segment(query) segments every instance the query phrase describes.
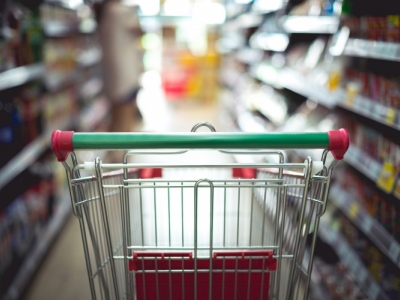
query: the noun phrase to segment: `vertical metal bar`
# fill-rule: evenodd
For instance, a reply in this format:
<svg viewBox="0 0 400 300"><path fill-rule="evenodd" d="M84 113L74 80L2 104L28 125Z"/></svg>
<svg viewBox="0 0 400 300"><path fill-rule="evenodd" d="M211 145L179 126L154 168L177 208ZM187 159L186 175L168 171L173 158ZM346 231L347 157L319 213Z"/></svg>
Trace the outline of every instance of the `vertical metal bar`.
<svg viewBox="0 0 400 300"><path fill-rule="evenodd" d="M299 262L301 267L302 264L302 261L304 257L304 255L306 244L306 237L308 234L312 217L314 211L315 203L316 202L313 202L309 203L310 208L309 209L309 214L307 218L306 225L304 230L304 234L303 238L300 242L299 253L299 258L302 260ZM296 275L298 276L294 277L293 281L296 282L299 276L300 275ZM298 272L297 272L297 274L301 274Z"/></svg>
<svg viewBox="0 0 400 300"><path fill-rule="evenodd" d="M153 193L154 197L154 202L153 200L154 206L154 215L155 231L155 241L156 247L158 246L157 229L157 211L156 207L157 209L156 200L156 190L155 186L156 184L154 181L154 195Z"/></svg>
<svg viewBox="0 0 400 300"><path fill-rule="evenodd" d="M131 216L129 191L127 188L124 190L126 202L126 212L127 212L126 225L127 233L126 231L127 239L127 243L129 246L132 245L132 239L131 220ZM134 274L128 273L128 275L130 286L130 291L132 291L135 289L133 275ZM124 167L123 172L124 186L129 186L127 185L129 184L124 181L128 179L128 169ZM128 156L131 155L127 152L126 152L123 157L123 163L126 164L128 163ZM128 250L128 255L130 255L132 250Z"/></svg>
<svg viewBox="0 0 400 300"><path fill-rule="evenodd" d="M262 229L261 236L262 234L261 242L261 246L264 246L264 238L265 222L265 217L266 211L265 213L266 201L267 185L267 181L265 184L266 186L264 190L263 207L262 213L263 217L262 226L261 225Z"/></svg>
<svg viewBox="0 0 400 300"><path fill-rule="evenodd" d="M127 240L126 233L127 235L126 226L126 219L127 213L125 207L126 203L125 202L126 200L124 196L123 187L119 187L120 192L121 208L121 218L122 230L123 246L124 266L125 271L124 276L125 274L126 292L126 299L130 299L130 292L129 288L130 288L129 280L128 259L128 249Z"/></svg>
<svg viewBox="0 0 400 300"><path fill-rule="evenodd" d="M77 211L76 202L74 191L71 182L71 175L72 171L70 166L66 161L62 163L66 171L66 173L68 184L71 200L71 204L73 213L77 218L81 218L82 216L83 215L79 215Z"/></svg>
<svg viewBox="0 0 400 300"><path fill-rule="evenodd" d="M225 247L226 243L226 182L223 184L225 185L224 190L224 216L223 233L223 247Z"/></svg>
<svg viewBox="0 0 400 300"><path fill-rule="evenodd" d="M86 232L83 218L79 218L79 222L84 251L85 255L86 266L88 274L89 283L92 297L93 300L96 300L96 293L91 270L92 270L90 257L87 240L86 236Z"/></svg>
<svg viewBox="0 0 400 300"><path fill-rule="evenodd" d="M296 270L297 260L300 240L300 236L302 231L302 226L304 218L305 211L309 186L309 183L311 175L311 165L312 161L309 156L306 161L308 162L307 167L305 170L305 177L303 194L302 199L300 219L298 224L299 224L295 238L295 244L292 261L291 270L289 274L289 287L286 299L291 299L293 288L292 280L293 280Z"/></svg>
<svg viewBox="0 0 400 300"><path fill-rule="evenodd" d="M320 218L323 215L319 212L316 217L315 224L312 241L310 257L307 273L307 279L306 286L304 294L305 299L307 299L308 298L309 288L313 266L313 261L314 257L315 247L317 237L317 233L319 228ZM329 174L329 180L325 187L327 189L329 189L330 178L331 174ZM323 212L324 208L323 206L319 211ZM327 201L326 197L323 201Z"/></svg>
<svg viewBox="0 0 400 300"><path fill-rule="evenodd" d="M173 300L172 295L172 279L171 264L171 258L168 259L169 271L169 299L172 300Z"/></svg>
<svg viewBox="0 0 400 300"><path fill-rule="evenodd" d="M159 285L158 268L158 259L159 258L155 257L155 268L156 284L156 299L159 300Z"/></svg>
<svg viewBox="0 0 400 300"><path fill-rule="evenodd" d="M252 236L253 220L253 207L254 193L254 189L252 186L251 191L251 200L250 217L250 227L249 242L249 246L253 245L252 244ZM252 184L254 187L254 182Z"/></svg>
<svg viewBox="0 0 400 300"><path fill-rule="evenodd" d="M281 225L280 232L279 230L278 247L279 247L278 252L278 266L276 284L276 299L279 299L280 289L280 280L282 264L282 260L283 242L283 238L285 227L286 213L287 193L287 185L286 187L285 185L283 193L284 192L282 203Z"/></svg>
<svg viewBox="0 0 400 300"><path fill-rule="evenodd" d="M184 259L182 256L182 300L186 299L185 298L185 293L184 288L185 284L184 275L185 271L184 273Z"/></svg>
<svg viewBox="0 0 400 300"><path fill-rule="evenodd" d="M225 259L225 255L223 258L223 266L222 281L222 298L220 299L224 300L225 283L225 261L226 263Z"/></svg>
<svg viewBox="0 0 400 300"><path fill-rule="evenodd" d="M251 269L252 257L250 257L249 262L248 275L248 279L247 294L247 300L250 300L250 296L251 276Z"/></svg>
<svg viewBox="0 0 400 300"><path fill-rule="evenodd" d="M265 263L265 256L263 256L263 260L262 265L263 266L262 271L261 281L261 285L260 300L264 299L263 298L264 287L264 283L265 267L264 269Z"/></svg>
<svg viewBox="0 0 400 300"><path fill-rule="evenodd" d="M111 240L109 223L108 219L107 208L105 200L104 193L102 185L101 162L99 158L96 158L95 162L96 170L96 177L100 199L103 222L106 238L108 252L110 260L111 273L113 282L115 295L116 299L118 299L118 284L116 276L116 272L115 263L113 257L113 250Z"/></svg>
<svg viewBox="0 0 400 300"><path fill-rule="evenodd" d="M199 182L198 181L195 185L194 196L194 300L197 300L197 247L198 249L197 240L197 234L198 236L197 227L197 223L198 195L198 186Z"/></svg>
<svg viewBox="0 0 400 300"><path fill-rule="evenodd" d="M144 300L147 298L146 295L146 287L145 272L144 265L145 261L143 256L142 258L142 284Z"/></svg>
<svg viewBox="0 0 400 300"><path fill-rule="evenodd" d="M235 276L234 291L234 300L238 299L237 298L237 285L238 269L238 257L234 258L236 259L235 270Z"/></svg>
<svg viewBox="0 0 400 300"><path fill-rule="evenodd" d="M237 248L239 245L239 228L240 216L239 211L240 213L240 200L241 188L239 187L238 190L238 198L237 215L237 229L236 244ZM240 186L240 182L238 182L238 185Z"/></svg>
<svg viewBox="0 0 400 300"><path fill-rule="evenodd" d="M171 222L170 205L170 188L168 187L168 223L169 239L169 247L171 247ZM168 186L170 185L169 181L168 183Z"/></svg>
<svg viewBox="0 0 400 300"><path fill-rule="evenodd" d="M297 298L299 293L300 283L302 272L298 272L299 275L297 276L299 280L296 279L294 282L295 282L295 286L294 286L295 288L294 299L299 299ZM301 269L301 266L300 267Z"/></svg>
<svg viewBox="0 0 400 300"><path fill-rule="evenodd" d="M211 215L210 224L210 251L209 256L210 254L209 285L209 296L211 300L212 294L212 259L213 237L213 210L214 186L212 182L208 179L201 179L196 182L194 189L194 257L194 299L197 300L197 262L198 240L197 242L198 236L197 220L198 200L198 191L199 185L203 182L207 182L210 187L210 204L212 204L210 207L210 217Z"/></svg>
<svg viewBox="0 0 400 300"><path fill-rule="evenodd" d="M183 192L183 182L181 182L182 187L181 190L181 220L182 228L181 226L182 236L182 247L184 247L184 209Z"/></svg>
<svg viewBox="0 0 400 300"><path fill-rule="evenodd" d="M212 300L212 276L213 250L213 231L214 211L214 190L213 185L209 180L210 188L210 238L209 267L209 300Z"/></svg>
<svg viewBox="0 0 400 300"><path fill-rule="evenodd" d="M139 182L139 195L140 213L141 231L141 240L142 246L145 246L144 236L143 219L143 206L141 182ZM129 219L129 216L128 217Z"/></svg>
<svg viewBox="0 0 400 300"><path fill-rule="evenodd" d="M280 214L281 200L282 189L278 187L277 191L276 204L276 215L275 220L274 237L273 241L274 245L276 245L278 240L278 230ZM270 290L269 289L270 298L272 298L275 293L276 275L275 273L272 273L271 279ZM283 179L283 168L279 168L278 180L279 179ZM279 161L282 165L284 162L284 158L283 154L280 153L279 157ZM276 254L276 250L274 250L274 254Z"/></svg>
<svg viewBox="0 0 400 300"><path fill-rule="evenodd" d="M104 248L104 243L103 238L104 234L102 231L103 228L100 223L100 214L101 214L99 206L99 201L96 200L92 203L86 204L82 207L84 207L87 223L88 228L91 235L93 251L95 255L97 265L97 269L101 267L104 259L105 259ZM103 270L98 274L102 283L102 286L104 290L105 296L109 298L109 294L108 283L105 277ZM94 186L90 185L92 196L95 196ZM93 233L92 225L90 224L92 219L94 219L93 223L94 223L95 232ZM89 209L91 204L93 209ZM92 213L92 217L90 216Z"/></svg>

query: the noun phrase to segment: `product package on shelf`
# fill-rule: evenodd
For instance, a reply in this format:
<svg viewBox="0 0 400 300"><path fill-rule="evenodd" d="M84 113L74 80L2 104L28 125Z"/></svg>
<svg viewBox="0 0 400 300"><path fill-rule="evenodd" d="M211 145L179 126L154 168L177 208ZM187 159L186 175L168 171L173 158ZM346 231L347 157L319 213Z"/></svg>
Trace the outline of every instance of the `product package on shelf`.
<svg viewBox="0 0 400 300"><path fill-rule="evenodd" d="M52 216L54 204L56 205L57 186L55 180L54 167L54 158L49 151L29 168L16 178L18 179L24 179L24 184L19 184L15 181L12 182L1 191L8 197L3 197L0 209L0 278L2 278L2 283L0 287L0 297L4 296L6 289L13 279L21 265L28 257L27 255L36 241L44 237L40 235L42 230ZM15 185L19 185L19 190L15 190Z"/></svg>
<svg viewBox="0 0 400 300"><path fill-rule="evenodd" d="M343 215L338 211L336 215L338 225L340 223L340 230L346 239L362 260L375 280L390 299L398 299L400 296L400 269L385 255L357 228Z"/></svg>
<svg viewBox="0 0 400 300"><path fill-rule="evenodd" d="M338 169L337 183L339 184L339 188L344 191L346 196L352 198L366 210L391 236L397 240L400 240L400 205L397 205L396 201L390 200L379 192L378 188L373 186L367 181L359 176L360 175L347 166L342 168ZM349 212L352 217L354 215ZM339 198L341 195L337 195Z"/></svg>
<svg viewBox="0 0 400 300"><path fill-rule="evenodd" d="M351 37L375 41L400 42L400 4L396 1L385 0L381 1L372 1L367 6L363 1L355 0L346 0L344 5L342 25L351 28Z"/></svg>
<svg viewBox="0 0 400 300"><path fill-rule="evenodd" d="M37 63L42 61L42 46L44 39L42 27L41 27L39 14L37 10L28 10L25 6L18 2L14 1L6 1L6 6L5 4L3 15L7 17L2 24L3 31L0 34L0 72L12 69L21 66Z"/></svg>
<svg viewBox="0 0 400 300"><path fill-rule="evenodd" d="M338 262L333 264L325 262L322 258L316 257L314 261L314 267L317 271L321 280L321 282L326 288L328 292L328 295L318 295L318 297L323 297L326 299L325 297L329 297L334 300L338 299L364 300L365 296L357 284L351 273L348 270L342 263ZM319 298L314 298L316 300Z"/></svg>

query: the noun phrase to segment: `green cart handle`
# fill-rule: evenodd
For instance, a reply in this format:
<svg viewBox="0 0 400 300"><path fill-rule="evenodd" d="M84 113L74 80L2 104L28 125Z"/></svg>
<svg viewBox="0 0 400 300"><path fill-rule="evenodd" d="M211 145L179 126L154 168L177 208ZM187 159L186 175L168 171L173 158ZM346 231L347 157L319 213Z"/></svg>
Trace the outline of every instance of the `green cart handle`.
<svg viewBox="0 0 400 300"><path fill-rule="evenodd" d="M98 149L119 150L142 149L327 149L331 151L335 159L342 160L349 146L349 137L348 132L344 129L316 133L199 133L75 133L72 131L61 131L57 130L53 132L51 140L52 149L60 162L65 161L71 151L78 150L93 150Z"/></svg>

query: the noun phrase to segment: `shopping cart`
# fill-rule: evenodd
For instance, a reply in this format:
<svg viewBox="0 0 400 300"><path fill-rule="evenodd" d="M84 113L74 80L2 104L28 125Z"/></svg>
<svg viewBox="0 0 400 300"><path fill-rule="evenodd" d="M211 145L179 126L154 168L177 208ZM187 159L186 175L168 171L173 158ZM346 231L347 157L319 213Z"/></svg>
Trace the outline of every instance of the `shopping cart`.
<svg viewBox="0 0 400 300"><path fill-rule="evenodd" d="M148 133L79 133L55 131L52 137L52 147L58 159L65 166L71 196L73 212L79 220L92 298L111 299L307 299L314 254L314 247L320 218L325 211L333 167L344 155L349 145L348 133L343 129L324 133L188 133L170 134ZM237 163L207 164L203 159L190 164L128 163L129 155L144 154L184 155L196 149L205 149L218 156L262 155L276 161L271 163ZM132 149L125 153L122 163L105 164L98 157L92 162L78 163L74 150L90 150L94 149ZM315 148L325 149L320 163L309 158L303 163L285 163L282 151L262 149ZM326 160L330 150L334 158L328 166ZM311 237L311 245L308 252L306 243L307 237ZM203 125L213 129L208 123L196 125L192 131Z"/></svg>

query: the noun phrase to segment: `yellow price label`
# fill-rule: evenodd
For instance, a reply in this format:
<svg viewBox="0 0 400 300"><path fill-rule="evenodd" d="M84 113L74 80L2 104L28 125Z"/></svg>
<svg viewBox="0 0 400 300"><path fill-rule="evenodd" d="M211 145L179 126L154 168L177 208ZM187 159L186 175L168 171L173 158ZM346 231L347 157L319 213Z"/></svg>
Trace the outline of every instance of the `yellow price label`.
<svg viewBox="0 0 400 300"><path fill-rule="evenodd" d="M355 202L350 206L348 213L350 219L355 219L357 217L359 210L359 204Z"/></svg>
<svg viewBox="0 0 400 300"><path fill-rule="evenodd" d="M396 118L396 111L394 109L390 108L387 109L386 118L386 122L392 124L395 122Z"/></svg>
<svg viewBox="0 0 400 300"><path fill-rule="evenodd" d="M397 169L390 161L386 161L383 165L380 173L377 180L377 186L387 193L391 193L394 187L396 179L397 173Z"/></svg>

